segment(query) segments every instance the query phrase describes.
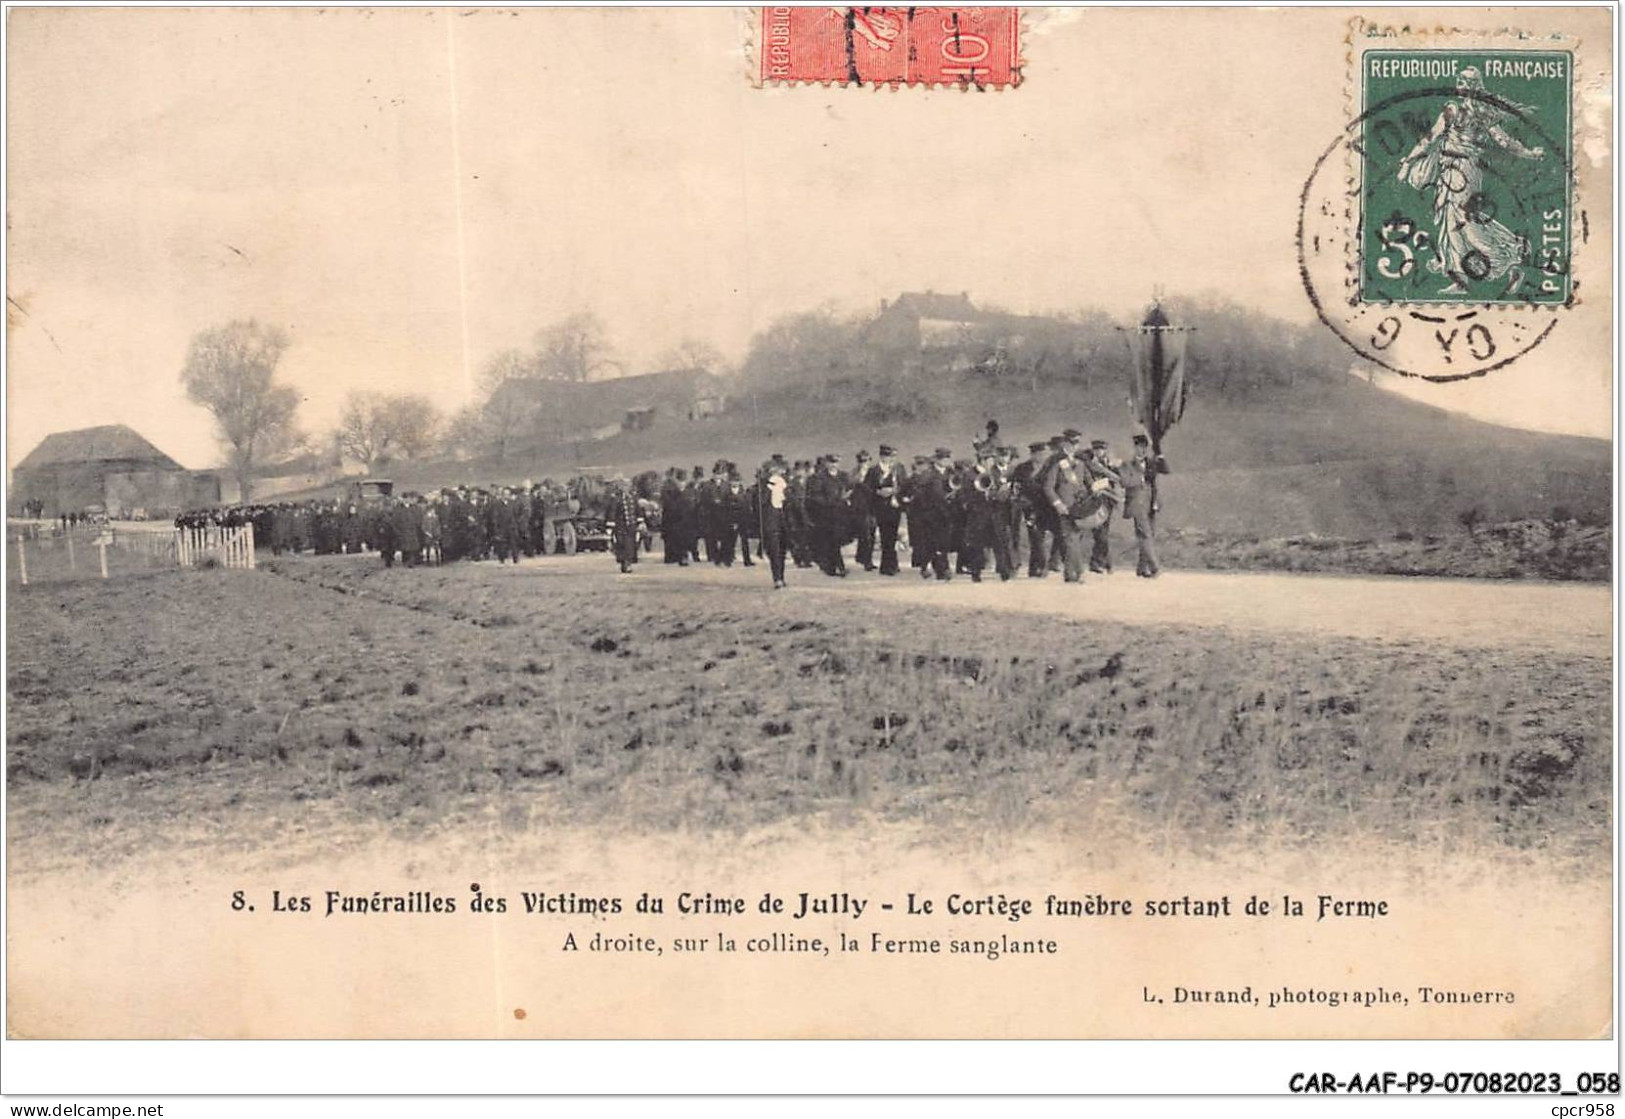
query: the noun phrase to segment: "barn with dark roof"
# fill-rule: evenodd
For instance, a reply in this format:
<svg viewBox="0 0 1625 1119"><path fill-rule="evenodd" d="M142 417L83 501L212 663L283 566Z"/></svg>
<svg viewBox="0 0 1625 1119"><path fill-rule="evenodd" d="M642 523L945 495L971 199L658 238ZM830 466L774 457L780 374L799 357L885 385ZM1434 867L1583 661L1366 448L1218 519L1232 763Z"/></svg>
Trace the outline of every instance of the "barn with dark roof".
<svg viewBox="0 0 1625 1119"><path fill-rule="evenodd" d="M12 505L39 499L47 516L99 509L117 519L143 511L147 516L166 517L185 509L216 503L220 501L220 479L212 472L189 471L126 425L108 425L50 434L13 469Z"/></svg>

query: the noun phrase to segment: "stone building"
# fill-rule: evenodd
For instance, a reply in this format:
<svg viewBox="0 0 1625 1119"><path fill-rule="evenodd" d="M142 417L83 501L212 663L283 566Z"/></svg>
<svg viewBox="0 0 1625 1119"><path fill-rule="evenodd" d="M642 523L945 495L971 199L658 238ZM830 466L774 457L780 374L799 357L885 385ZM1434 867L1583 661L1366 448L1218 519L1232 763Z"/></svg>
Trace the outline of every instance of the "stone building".
<svg viewBox="0 0 1625 1119"><path fill-rule="evenodd" d="M13 469L12 504L16 507L29 500L40 500L47 518L66 512L104 511L115 520L139 514L157 518L172 516L179 511L219 502L221 497L220 477L212 472L187 470L126 425L110 425L50 434Z"/></svg>

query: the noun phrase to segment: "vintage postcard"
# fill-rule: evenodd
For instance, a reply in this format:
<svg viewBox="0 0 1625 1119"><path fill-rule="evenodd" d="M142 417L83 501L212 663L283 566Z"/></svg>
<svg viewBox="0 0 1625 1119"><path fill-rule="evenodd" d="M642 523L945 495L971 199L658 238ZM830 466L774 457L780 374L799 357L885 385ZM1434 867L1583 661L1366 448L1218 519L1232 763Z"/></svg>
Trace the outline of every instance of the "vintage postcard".
<svg viewBox="0 0 1625 1119"><path fill-rule="evenodd" d="M1613 26L1600 8L11 9L7 26L6 1028L13 1039L1609 1039L1614 1028ZM1504 1063L1473 1092L1603 1092L1607 1069ZM1341 1091L1281 1075L1256 1091Z"/></svg>

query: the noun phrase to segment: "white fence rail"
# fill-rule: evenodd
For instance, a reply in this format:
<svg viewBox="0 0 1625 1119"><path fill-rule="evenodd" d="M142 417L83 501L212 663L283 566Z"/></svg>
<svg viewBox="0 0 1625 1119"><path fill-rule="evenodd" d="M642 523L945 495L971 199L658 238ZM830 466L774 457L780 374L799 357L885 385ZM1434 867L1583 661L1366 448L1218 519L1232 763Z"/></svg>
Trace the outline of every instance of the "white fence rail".
<svg viewBox="0 0 1625 1119"><path fill-rule="evenodd" d="M6 526L10 566L9 576L26 585L33 581L84 578L99 574L101 578L144 570L215 565L231 569L254 569L255 547L252 525L230 528L216 526L181 529L167 527L129 528L122 526L87 526L63 532L45 523L11 522Z"/></svg>
<svg viewBox="0 0 1625 1119"><path fill-rule="evenodd" d="M200 566L210 558L226 568L255 569L255 551L253 527L251 523L237 528L213 526L177 529L174 534L177 562L182 566Z"/></svg>

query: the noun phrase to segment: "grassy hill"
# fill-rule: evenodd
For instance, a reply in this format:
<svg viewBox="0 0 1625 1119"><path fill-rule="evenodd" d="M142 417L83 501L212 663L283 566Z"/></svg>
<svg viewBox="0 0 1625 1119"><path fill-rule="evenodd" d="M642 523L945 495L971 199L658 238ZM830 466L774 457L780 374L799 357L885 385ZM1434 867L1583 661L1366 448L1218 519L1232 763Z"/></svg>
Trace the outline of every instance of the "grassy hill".
<svg viewBox="0 0 1625 1119"><path fill-rule="evenodd" d="M1550 518L1556 510L1592 524L1609 523L1612 452L1606 441L1533 433L1483 423L1394 396L1343 373L1307 375L1286 383L1226 392L1197 382L1184 421L1171 432L1164 447L1174 472L1162 484L1163 522L1168 528L1263 537L1320 534L1368 539L1410 532L1459 530L1463 515L1475 510L1483 523ZM1112 439L1117 453L1126 453L1130 426L1121 376L1110 369L1075 380L994 384L972 377L935 382L921 392L932 400L924 419L874 423L871 380L832 381L815 390L788 388L738 401L726 415L703 421L664 420L651 429L573 445L531 446L501 459L397 464L392 475L408 488L560 477L583 467L625 472L710 464L723 456L750 468L775 451L794 459L836 450L849 462L856 449L890 441L906 456L944 444L965 453L987 419L999 419L1005 441L1023 444L1069 426Z"/></svg>

